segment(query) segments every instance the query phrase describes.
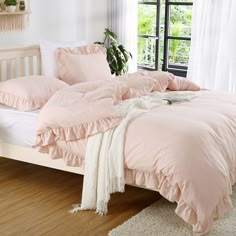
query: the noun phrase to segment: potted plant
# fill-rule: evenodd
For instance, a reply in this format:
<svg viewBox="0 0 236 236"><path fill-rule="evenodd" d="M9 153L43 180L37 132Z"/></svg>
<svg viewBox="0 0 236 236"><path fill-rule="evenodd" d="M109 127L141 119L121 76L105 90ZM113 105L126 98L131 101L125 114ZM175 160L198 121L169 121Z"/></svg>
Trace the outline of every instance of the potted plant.
<svg viewBox="0 0 236 236"><path fill-rule="evenodd" d="M23 0L21 0L19 4L19 10L21 11L25 11L25 1Z"/></svg>
<svg viewBox="0 0 236 236"><path fill-rule="evenodd" d="M128 70L128 62L131 57L132 59L132 54L128 51L127 50L123 45L119 45L117 41L117 37L113 32L108 29L105 29L104 36L105 34L105 38L103 42L95 42L95 44L99 44L103 46L107 49L107 61L108 61L111 72L113 74L117 76L121 75L127 72Z"/></svg>
<svg viewBox="0 0 236 236"><path fill-rule="evenodd" d="M17 0L5 0L4 3L6 7L6 10L9 12L14 12L16 10Z"/></svg>

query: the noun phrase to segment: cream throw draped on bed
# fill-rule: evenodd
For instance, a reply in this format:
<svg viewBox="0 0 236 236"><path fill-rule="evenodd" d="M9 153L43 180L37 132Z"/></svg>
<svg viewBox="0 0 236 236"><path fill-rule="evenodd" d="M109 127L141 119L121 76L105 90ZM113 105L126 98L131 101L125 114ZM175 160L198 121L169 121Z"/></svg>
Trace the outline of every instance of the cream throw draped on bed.
<svg viewBox="0 0 236 236"><path fill-rule="evenodd" d="M165 99L175 102L179 102L188 101L196 97L197 93L193 92L179 92L161 93L157 92L143 97L126 100L116 105L116 112L125 117L119 126L102 133L97 134L88 138L87 149L85 159L85 171L83 187L82 200L81 205L73 205L74 209L69 212L75 213L81 210L91 210L96 209L96 213L103 215L108 212L107 206L110 199L110 194L117 192L124 192L125 181L124 172L124 158L123 154L126 129L129 121L152 108L168 104L168 101L164 100Z"/></svg>

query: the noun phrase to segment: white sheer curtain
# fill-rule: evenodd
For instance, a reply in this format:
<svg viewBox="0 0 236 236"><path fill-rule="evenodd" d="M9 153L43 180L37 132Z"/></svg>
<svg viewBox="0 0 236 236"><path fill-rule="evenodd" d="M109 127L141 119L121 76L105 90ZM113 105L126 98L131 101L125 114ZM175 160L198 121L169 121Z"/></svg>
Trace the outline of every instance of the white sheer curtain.
<svg viewBox="0 0 236 236"><path fill-rule="evenodd" d="M137 70L137 39L138 17L138 1L136 0L109 0L109 29L115 33L117 34L118 40L119 43L122 44L132 53L133 57L129 64L129 72L133 72Z"/></svg>
<svg viewBox="0 0 236 236"><path fill-rule="evenodd" d="M236 0L195 0L193 7L192 43L191 46L190 61L189 65L188 78L196 82L203 87L211 89L228 91L229 92L236 92Z"/></svg>

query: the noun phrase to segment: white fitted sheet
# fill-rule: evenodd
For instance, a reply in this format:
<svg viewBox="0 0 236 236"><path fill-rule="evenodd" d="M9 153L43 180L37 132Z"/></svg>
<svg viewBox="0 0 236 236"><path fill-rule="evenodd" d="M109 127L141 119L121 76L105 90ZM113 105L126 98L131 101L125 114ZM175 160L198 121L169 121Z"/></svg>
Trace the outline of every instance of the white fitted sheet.
<svg viewBox="0 0 236 236"><path fill-rule="evenodd" d="M23 112L4 106L0 104L0 142L28 147L33 145L35 140L36 134L35 136L36 124L39 114L39 110L38 110L31 112Z"/></svg>

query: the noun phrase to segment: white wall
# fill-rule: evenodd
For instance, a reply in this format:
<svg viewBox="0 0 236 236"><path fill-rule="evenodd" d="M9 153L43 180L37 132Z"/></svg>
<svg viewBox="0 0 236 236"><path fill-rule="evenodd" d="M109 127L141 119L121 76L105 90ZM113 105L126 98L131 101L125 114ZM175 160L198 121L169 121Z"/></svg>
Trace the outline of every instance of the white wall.
<svg viewBox="0 0 236 236"><path fill-rule="evenodd" d="M98 0L100 1L89 0L31 0L30 5L32 13L30 17L30 25L26 30L19 32L0 32L0 47L4 46L36 44L42 39L61 41L71 41L83 39L91 43L98 40L101 40L103 36L102 33L104 29L108 26L108 0Z"/></svg>
<svg viewBox="0 0 236 236"><path fill-rule="evenodd" d="M104 35L103 34L105 28L108 28L108 0L78 0L78 12L79 10L78 19L78 38L83 38L90 43L92 43L96 41L100 41L102 40Z"/></svg>

